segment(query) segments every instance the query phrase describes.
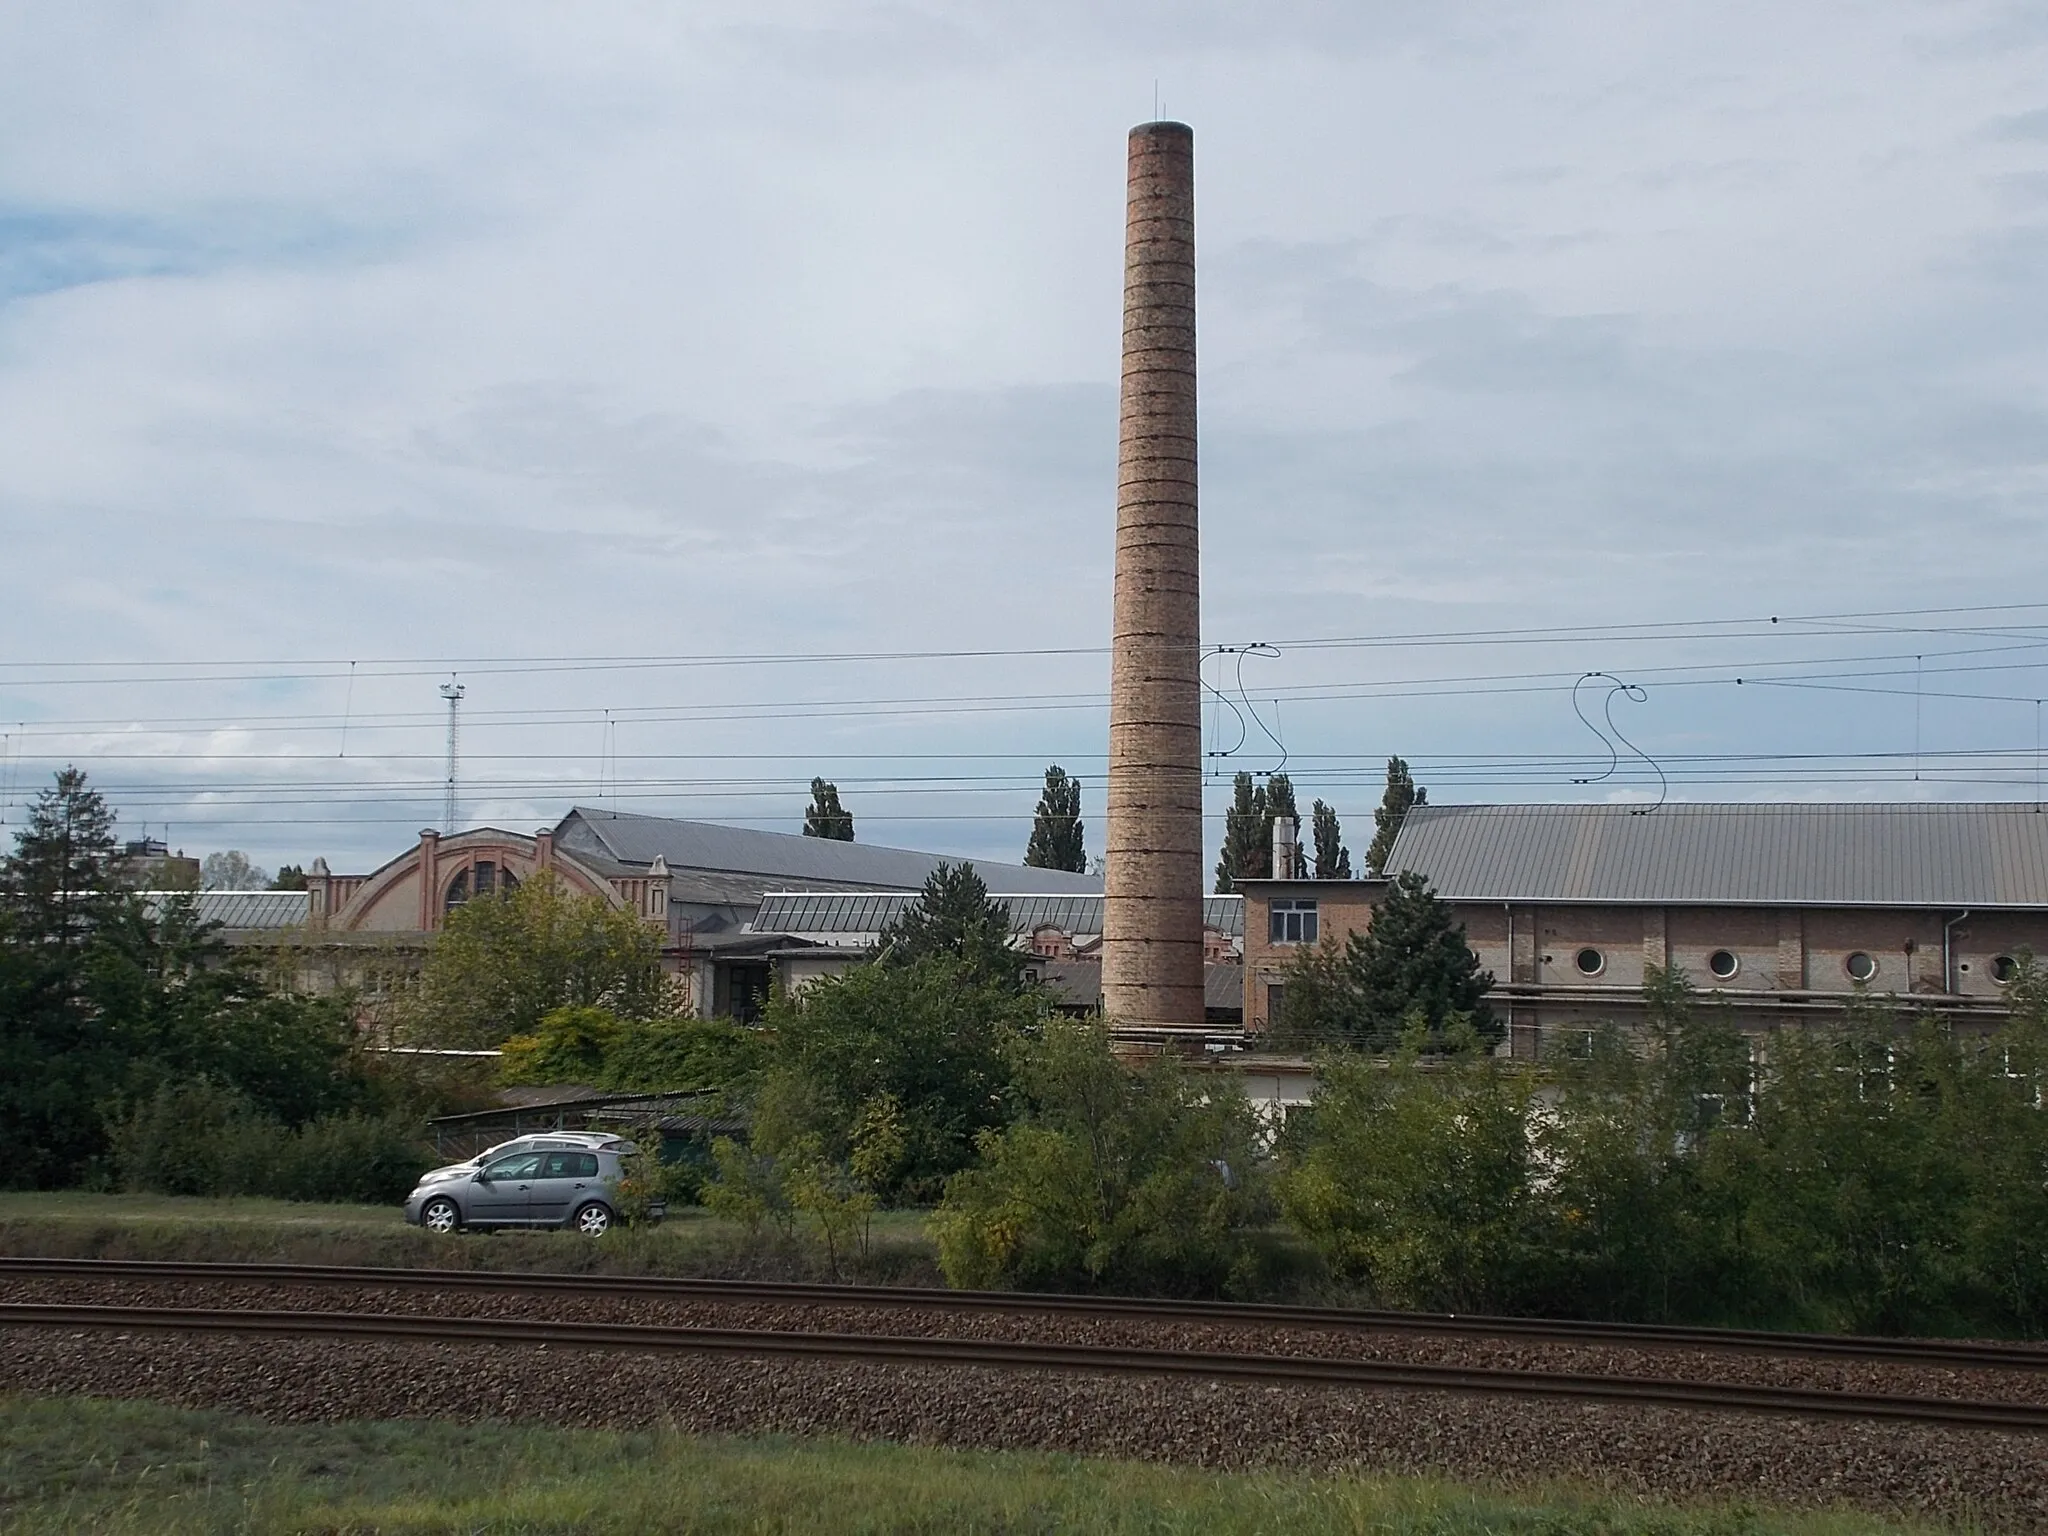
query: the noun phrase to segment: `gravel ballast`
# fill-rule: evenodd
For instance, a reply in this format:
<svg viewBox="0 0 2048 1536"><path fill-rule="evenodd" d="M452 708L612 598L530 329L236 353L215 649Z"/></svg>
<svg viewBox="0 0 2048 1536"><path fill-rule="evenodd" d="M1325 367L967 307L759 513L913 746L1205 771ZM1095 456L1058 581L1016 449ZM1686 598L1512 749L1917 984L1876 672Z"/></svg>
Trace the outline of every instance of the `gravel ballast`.
<svg viewBox="0 0 2048 1536"><path fill-rule="evenodd" d="M1261 1465L1359 1468L1519 1483L1566 1477L1626 1492L1667 1497L1733 1497L1992 1520L2005 1529L2048 1530L2048 1436L1757 1415L1471 1397L1401 1391L1267 1386L953 1367L722 1358L537 1346L180 1335L15 1325L0 1331L0 1391L134 1397L298 1421L407 1418L535 1420L576 1426L631 1427L666 1418L690 1433L827 1435L976 1448L1028 1448L1237 1468ZM103 1301L70 1282L38 1300ZM222 1305L181 1288L182 1305ZM887 1308L891 1332L905 1332L903 1315ZM341 1308L328 1292L322 1310Z"/></svg>
<svg viewBox="0 0 2048 1536"><path fill-rule="evenodd" d="M717 1301L428 1287L22 1276L0 1278L0 1301L212 1309L350 1311L457 1317L1004 1340L1204 1352L1235 1352L1585 1374L1606 1374L1875 1394L2048 1405L2048 1349L2040 1371L1950 1367L1696 1349L1534 1342L1519 1339L1286 1327L1263 1323L1175 1322L1055 1313L966 1311L932 1307Z"/></svg>

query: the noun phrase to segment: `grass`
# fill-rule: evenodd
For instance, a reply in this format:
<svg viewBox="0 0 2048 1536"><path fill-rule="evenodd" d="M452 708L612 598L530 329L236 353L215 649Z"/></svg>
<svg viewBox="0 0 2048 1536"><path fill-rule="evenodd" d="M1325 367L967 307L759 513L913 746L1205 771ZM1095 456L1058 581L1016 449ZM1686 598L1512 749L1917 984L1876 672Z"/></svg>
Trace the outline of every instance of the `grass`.
<svg viewBox="0 0 2048 1536"><path fill-rule="evenodd" d="M0 1527L11 1533L391 1532L776 1533L1024 1533L1081 1532L1317 1536L1335 1532L1415 1536L1825 1536L1935 1529L1889 1524L1862 1513L1791 1513L1737 1506L1666 1506L1562 1487L1516 1493L1417 1479L1268 1472L1236 1474L1039 1454L962 1452L831 1442L692 1438L669 1432L620 1433L426 1422L289 1425L139 1402L0 1397Z"/></svg>
<svg viewBox="0 0 2048 1536"><path fill-rule="evenodd" d="M0 1193L0 1253L24 1256L259 1262L796 1279L831 1278L823 1247L802 1234L790 1240L770 1230L757 1235L692 1208L678 1211L656 1227L618 1230L596 1241L566 1232L512 1232L439 1237L405 1225L398 1207L302 1204L255 1198L222 1199L61 1191ZM845 1263L838 1278L883 1283L941 1283L921 1211L878 1213L868 1255Z"/></svg>

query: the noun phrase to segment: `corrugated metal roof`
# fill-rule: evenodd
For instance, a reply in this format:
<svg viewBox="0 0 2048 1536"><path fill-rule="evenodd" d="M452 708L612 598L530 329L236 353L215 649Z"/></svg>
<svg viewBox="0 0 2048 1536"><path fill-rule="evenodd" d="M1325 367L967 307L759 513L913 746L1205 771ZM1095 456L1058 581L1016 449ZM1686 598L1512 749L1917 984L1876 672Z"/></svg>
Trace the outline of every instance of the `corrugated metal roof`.
<svg viewBox="0 0 2048 1536"><path fill-rule="evenodd" d="M764 896L753 924L754 931L814 935L875 935L919 898L915 894L881 893L860 895L813 892L770 892ZM1068 934L1099 934L1103 927L1103 898L1099 896L1060 896L992 892L992 898L1007 905L1014 932L1027 932L1050 926ZM1243 929L1243 901L1241 896L1209 896L1204 903L1204 923L1228 936L1240 936Z"/></svg>
<svg viewBox="0 0 2048 1536"><path fill-rule="evenodd" d="M794 882L915 891L940 863L972 862L989 886L1035 894L1099 894L1102 880L1096 876L767 831L577 806L555 829L559 845L572 852L644 869L659 854L673 871L712 870L768 876L785 885Z"/></svg>
<svg viewBox="0 0 2048 1536"><path fill-rule="evenodd" d="M1418 871L1451 900L1851 906L2027 907L2048 905L2048 816L2031 804L1872 804L1668 804L1651 810L1623 805L1417 806L1409 812L1388 861L1390 870Z"/></svg>
<svg viewBox="0 0 2048 1536"><path fill-rule="evenodd" d="M283 929L303 925L309 914L309 894L304 891L214 891L193 893L201 922L216 923L229 930L262 930ZM154 914L167 899L178 893L144 892L144 900Z"/></svg>

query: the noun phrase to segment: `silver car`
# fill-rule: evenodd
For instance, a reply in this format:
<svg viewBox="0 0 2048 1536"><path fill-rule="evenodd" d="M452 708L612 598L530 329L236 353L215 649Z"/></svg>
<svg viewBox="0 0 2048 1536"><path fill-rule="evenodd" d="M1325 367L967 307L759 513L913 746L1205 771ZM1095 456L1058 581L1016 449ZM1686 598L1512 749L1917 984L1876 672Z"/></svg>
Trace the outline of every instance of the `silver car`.
<svg viewBox="0 0 2048 1536"><path fill-rule="evenodd" d="M465 1228L528 1227L571 1228L590 1237L604 1234L618 1219L617 1186L625 1173L624 1159L639 1153L635 1145L618 1137L556 1133L515 1139L467 1161L426 1174L406 1201L405 1219L430 1231L446 1233ZM657 1219L664 1213L658 1202L647 1214Z"/></svg>

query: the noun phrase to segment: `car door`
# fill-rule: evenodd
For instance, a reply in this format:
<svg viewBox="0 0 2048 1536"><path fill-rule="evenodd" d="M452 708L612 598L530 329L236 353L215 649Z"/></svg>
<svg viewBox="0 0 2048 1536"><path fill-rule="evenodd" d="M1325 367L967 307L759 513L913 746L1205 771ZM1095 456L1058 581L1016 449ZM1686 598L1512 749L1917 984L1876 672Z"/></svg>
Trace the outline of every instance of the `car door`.
<svg viewBox="0 0 2048 1536"><path fill-rule="evenodd" d="M472 1225L523 1224L531 1220L531 1200L534 1181L546 1154L538 1151L524 1151L495 1159L485 1164L467 1188L465 1218Z"/></svg>
<svg viewBox="0 0 2048 1536"><path fill-rule="evenodd" d="M599 1163L595 1153L577 1150L553 1150L544 1154L542 1164L533 1182L531 1201L532 1220L541 1224L558 1224L566 1221L586 1198L599 1191Z"/></svg>

